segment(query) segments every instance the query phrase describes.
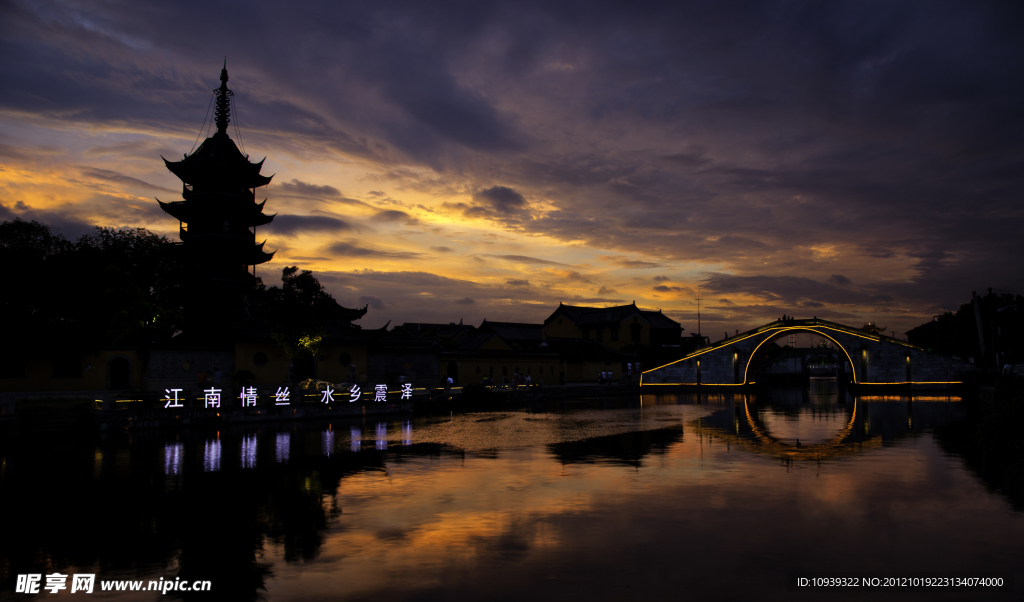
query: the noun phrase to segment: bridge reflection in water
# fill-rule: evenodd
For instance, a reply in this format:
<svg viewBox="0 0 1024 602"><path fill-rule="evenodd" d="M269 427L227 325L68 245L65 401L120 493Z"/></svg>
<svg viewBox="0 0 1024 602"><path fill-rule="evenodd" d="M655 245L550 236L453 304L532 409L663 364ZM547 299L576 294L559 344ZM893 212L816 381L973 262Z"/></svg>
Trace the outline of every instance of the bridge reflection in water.
<svg viewBox="0 0 1024 602"><path fill-rule="evenodd" d="M725 406L687 424L688 429L700 436L711 437L743 450L789 462L826 460L860 453L894 443L919 433L963 418L963 409L955 396L935 395L854 395L847 389L838 387L834 380L812 380L808 387L783 387L762 391L757 394L700 394L703 404ZM679 397L692 399L694 394L684 395L642 395L642 405L677 403Z"/></svg>

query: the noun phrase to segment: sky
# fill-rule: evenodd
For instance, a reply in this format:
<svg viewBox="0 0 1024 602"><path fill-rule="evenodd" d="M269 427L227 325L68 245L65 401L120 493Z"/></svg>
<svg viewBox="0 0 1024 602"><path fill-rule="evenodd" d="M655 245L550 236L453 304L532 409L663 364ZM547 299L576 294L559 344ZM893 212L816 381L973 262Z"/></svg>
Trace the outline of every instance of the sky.
<svg viewBox="0 0 1024 602"><path fill-rule="evenodd" d="M179 159L207 134L209 105L225 56L235 103L229 133L274 181L257 193L276 220L257 234L276 255L256 272L273 285L286 265L311 270L340 304L370 309L358 323L367 329L410 322L542 321L562 304L660 309L690 332L700 331L714 339L788 315L823 318L855 326L871 321L903 337L905 331L988 290L1019 293L1024 286L1024 112L1024 4L1000 2L466 2L280 3L6 0L0 11L0 220L38 220L73 238L99 227L141 227L176 239L178 225L154 200L180 201L181 185L160 158Z"/></svg>

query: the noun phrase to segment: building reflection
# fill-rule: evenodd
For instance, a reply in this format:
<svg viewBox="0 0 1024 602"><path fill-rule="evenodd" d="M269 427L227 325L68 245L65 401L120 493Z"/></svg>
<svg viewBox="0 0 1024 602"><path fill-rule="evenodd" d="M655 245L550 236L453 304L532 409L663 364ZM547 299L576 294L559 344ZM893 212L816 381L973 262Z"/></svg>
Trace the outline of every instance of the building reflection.
<svg viewBox="0 0 1024 602"><path fill-rule="evenodd" d="M549 452L563 465L577 463L611 463L640 467L645 456L652 454L664 454L670 445L683 441L683 426L679 425L660 429L629 432L574 441L556 443L548 446Z"/></svg>

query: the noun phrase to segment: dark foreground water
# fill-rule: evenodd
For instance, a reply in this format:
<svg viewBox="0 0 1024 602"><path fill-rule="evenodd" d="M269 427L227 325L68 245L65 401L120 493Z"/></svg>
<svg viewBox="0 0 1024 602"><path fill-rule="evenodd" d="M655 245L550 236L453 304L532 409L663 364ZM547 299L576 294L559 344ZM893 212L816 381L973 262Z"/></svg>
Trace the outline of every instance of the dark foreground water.
<svg viewBox="0 0 1024 602"><path fill-rule="evenodd" d="M1013 489L978 453L961 402L945 397L851 397L826 386L753 395L661 395L487 411L347 422L288 424L218 432L149 433L106 437L40 433L0 439L0 598L32 599L14 592L20 575L96 573L96 599L156 600L160 593L99 593L101 580L211 580L212 592L166 596L200 599L349 600L1023 600L1024 513ZM976 572L1017 573L1010 589L959 588L792 591L786 575L799 572L918 573L953 576ZM45 599L73 596L68 589Z"/></svg>

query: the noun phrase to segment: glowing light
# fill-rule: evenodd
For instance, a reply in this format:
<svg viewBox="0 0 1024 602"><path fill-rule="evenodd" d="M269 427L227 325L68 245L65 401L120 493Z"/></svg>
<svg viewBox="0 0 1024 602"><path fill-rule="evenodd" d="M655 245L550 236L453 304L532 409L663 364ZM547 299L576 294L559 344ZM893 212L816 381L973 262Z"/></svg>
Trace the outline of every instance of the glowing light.
<svg viewBox="0 0 1024 602"><path fill-rule="evenodd" d="M257 450L257 436L254 434L243 436L241 444L241 462L242 468L247 469L255 468L256 464Z"/></svg>
<svg viewBox="0 0 1024 602"><path fill-rule="evenodd" d="M242 407L252 406L256 406L257 393L255 387L250 387L247 389L243 386L240 396L242 403Z"/></svg>
<svg viewBox="0 0 1024 602"><path fill-rule="evenodd" d="M180 402L178 398L178 394L184 390L182 389L165 389L165 400L168 400L164 407L167 408L173 407L177 408L184 407Z"/></svg>
<svg viewBox="0 0 1024 602"><path fill-rule="evenodd" d="M207 408L211 407L220 408L221 406L221 395L222 389L211 388L204 391L205 395L204 400L204 407Z"/></svg>
<svg viewBox="0 0 1024 602"><path fill-rule="evenodd" d="M171 443L165 445L164 454L164 472L168 475L179 475L181 472L181 467L183 455L183 443Z"/></svg>
<svg viewBox="0 0 1024 602"><path fill-rule="evenodd" d="M325 403L330 403L334 401L333 394L335 391L329 384L326 389L327 390L321 391L322 395L321 402L327 404Z"/></svg>
<svg viewBox="0 0 1024 602"><path fill-rule="evenodd" d="M290 393L288 387L284 387L283 392L281 387L278 387L277 391L275 394L275 405L290 405Z"/></svg>
<svg viewBox="0 0 1024 602"><path fill-rule="evenodd" d="M204 456L204 472L210 472L219 471L221 467L221 442L218 438L214 440L207 441L205 445Z"/></svg>
<svg viewBox="0 0 1024 602"><path fill-rule="evenodd" d="M329 429L325 429L322 434L322 454L329 457L334 449L334 433Z"/></svg>

